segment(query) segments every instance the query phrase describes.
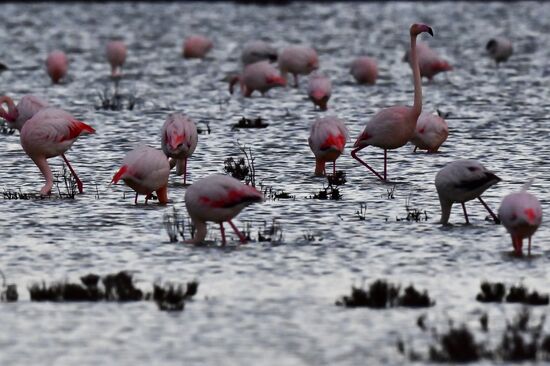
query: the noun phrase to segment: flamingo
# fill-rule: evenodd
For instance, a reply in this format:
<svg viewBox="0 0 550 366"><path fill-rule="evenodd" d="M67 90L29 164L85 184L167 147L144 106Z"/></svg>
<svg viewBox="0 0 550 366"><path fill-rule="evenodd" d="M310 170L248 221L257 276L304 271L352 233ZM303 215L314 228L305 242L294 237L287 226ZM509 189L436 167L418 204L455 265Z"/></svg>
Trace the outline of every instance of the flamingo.
<svg viewBox="0 0 550 366"><path fill-rule="evenodd" d="M448 164L438 172L435 179L435 183L439 198L442 212L440 223L447 225L453 203L457 202L461 203L467 225L469 221L465 205L465 202L478 198L478 199L493 218L496 223L500 222L498 218L481 198L481 194L490 187L502 180L478 162L474 160L470 160L462 159Z"/></svg>
<svg viewBox="0 0 550 366"><path fill-rule="evenodd" d="M156 192L160 204L168 203L167 188L170 166L166 156L160 151L145 145L141 145L127 153L120 168L114 176L111 182L115 184L121 179L131 188L136 192L134 203L137 204L138 194L146 195L145 202L147 204L149 199L152 198L152 193Z"/></svg>
<svg viewBox="0 0 550 366"><path fill-rule="evenodd" d="M323 111L327 111L327 103L331 96L331 90L332 86L331 81L328 77L318 74L312 74L309 79L308 91L308 95L311 101Z"/></svg>
<svg viewBox="0 0 550 366"><path fill-rule="evenodd" d="M122 68L125 62L127 53L127 47L123 41L108 41L105 51L106 57L108 61L111 66L111 76L115 78L122 76L121 68Z"/></svg>
<svg viewBox="0 0 550 366"><path fill-rule="evenodd" d="M360 84L375 85L378 74L377 64L375 60L367 56L363 56L356 59L352 62L350 69L350 74L354 77L356 81Z"/></svg>
<svg viewBox="0 0 550 366"><path fill-rule="evenodd" d="M411 143L415 145L414 152L418 149L425 150L429 153L433 153L437 152L439 148L446 140L448 136L448 126L444 118L448 116L438 111L438 115L425 112L421 113L418 119L414 135L411 139Z"/></svg>
<svg viewBox="0 0 550 366"><path fill-rule="evenodd" d="M9 96L0 96L0 117L7 121L8 128L13 129L21 130L25 122L34 116L41 109L48 107L48 103L38 97L31 95L24 95L16 106L14 102ZM5 103L9 109L7 111L1 107Z"/></svg>
<svg viewBox="0 0 550 366"><path fill-rule="evenodd" d="M27 154L35 163L46 179L46 183L39 193L42 195L50 195L53 184L53 175L46 159L60 155L63 159L76 181L79 192L83 193L83 185L81 181L67 159L65 153L72 145L81 134L86 133L92 134L96 131L90 126L85 123L78 120L70 114L60 109L54 108L43 108L38 112L24 124L20 132L20 139L22 147Z"/></svg>
<svg viewBox="0 0 550 366"><path fill-rule="evenodd" d="M272 62L277 61L277 51L274 47L270 45L265 42L258 40L257 40L246 43L244 46L241 55L241 60L244 66L251 64L261 61L266 60Z"/></svg>
<svg viewBox="0 0 550 366"><path fill-rule="evenodd" d="M47 71L51 79L54 84L58 84L61 79L65 77L68 69L68 62L67 57L64 52L59 50L56 50L51 52L48 56L46 61L46 65Z"/></svg>
<svg viewBox="0 0 550 366"><path fill-rule="evenodd" d="M163 152L170 158L170 168L176 167L176 175L184 175L184 184L186 184L187 162L188 158L192 155L197 145L198 139L197 129L195 123L182 113L171 113L167 118L162 128L161 137L161 144Z"/></svg>
<svg viewBox="0 0 550 366"><path fill-rule="evenodd" d="M287 73L291 73L294 77L296 88L298 85L298 75L307 75L318 68L319 64L317 52L313 48L305 46L290 46L282 50L278 58L278 64L282 74L283 78L287 79Z"/></svg>
<svg viewBox="0 0 550 366"><path fill-rule="evenodd" d="M348 138L348 130L343 121L333 116L332 116L317 119L312 125L310 130L309 145L315 156L316 160L315 175L322 176L326 175L325 166L326 162L333 161L333 174L336 175L336 170L335 163L339 156L343 153L345 144Z"/></svg>
<svg viewBox="0 0 550 366"><path fill-rule="evenodd" d="M183 58L204 58L206 54L210 51L213 46L213 42L208 38L204 36L200 35L193 35L189 37L184 41L183 50Z"/></svg>
<svg viewBox="0 0 550 366"><path fill-rule="evenodd" d="M427 44L419 42L416 47L417 49L417 54L421 77L427 77L431 81L434 76L439 73L449 71L453 69L451 65L446 61L439 56L435 51L430 48ZM411 58L409 52L406 52L403 61L409 62L412 69L412 65Z"/></svg>
<svg viewBox="0 0 550 366"><path fill-rule="evenodd" d="M528 238L528 255L531 255L531 237L536 232L542 221L542 208L538 199L533 195L527 192L527 190L530 184L526 184L520 192L512 193L504 197L498 211L500 219L511 236L515 254L521 257L522 253L523 238Z"/></svg>
<svg viewBox="0 0 550 366"><path fill-rule="evenodd" d="M223 226L223 222L227 221L233 229L243 244L246 243L246 238L236 227L231 220L241 212L246 207L254 203L263 201L263 194L253 187L244 184L232 177L219 174L214 174L199 180L190 186L187 190L185 196L185 202L188 213L195 227L195 236L188 242L195 244L201 243L205 239L207 231L206 222L209 221L219 223L222 237L222 245L226 245L225 231Z"/></svg>
<svg viewBox="0 0 550 366"><path fill-rule="evenodd" d="M511 41L505 38L501 37L497 37L489 40L486 46L486 50L488 51L490 57L495 60L497 67L500 62L506 62L513 53L513 49Z"/></svg>
<svg viewBox="0 0 550 366"><path fill-rule="evenodd" d="M416 127L417 120L422 110L422 90L420 73L416 51L416 39L419 34L426 32L433 36L433 32L431 28L424 24L413 24L410 28L410 33L411 53L413 62L414 96L414 102L413 107L397 106L386 108L378 112L367 124L365 128L358 138L354 145L355 149L351 151L351 156L365 166L381 180L386 181L387 177L387 149L395 149L405 145L413 135ZM384 149L384 169L383 176L378 173L365 162L356 156L357 152L370 145Z"/></svg>
<svg viewBox="0 0 550 366"><path fill-rule="evenodd" d="M256 90L260 91L263 96L270 88L286 85L286 80L282 77L280 75L276 68L266 61L261 61L246 66L243 71L242 75L234 76L230 81L229 90L232 95L234 90L234 85L238 82L240 83L241 91L245 97L250 97L252 93Z"/></svg>

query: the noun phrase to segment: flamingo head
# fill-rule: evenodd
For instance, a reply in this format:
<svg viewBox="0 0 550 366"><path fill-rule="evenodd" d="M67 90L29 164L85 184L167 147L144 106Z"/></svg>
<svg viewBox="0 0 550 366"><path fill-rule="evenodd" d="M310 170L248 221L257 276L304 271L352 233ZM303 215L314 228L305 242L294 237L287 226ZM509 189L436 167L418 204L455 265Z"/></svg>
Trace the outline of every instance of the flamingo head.
<svg viewBox="0 0 550 366"><path fill-rule="evenodd" d="M316 55L311 55L307 63L307 67L311 70L317 70L319 67L319 63L318 59Z"/></svg>
<svg viewBox="0 0 550 366"><path fill-rule="evenodd" d="M442 60L438 60L433 63L432 66L433 71L438 72L440 72L449 71L453 69L452 65L451 65L446 61Z"/></svg>
<svg viewBox="0 0 550 366"><path fill-rule="evenodd" d="M0 118L1 118L9 122L15 122L18 117L18 111L13 101L10 97L6 96L2 96L1 98L0 96ZM8 109L7 111L1 106L6 103Z"/></svg>
<svg viewBox="0 0 550 366"><path fill-rule="evenodd" d="M432 28L424 24L418 23L416 23L411 25L410 30L410 35L412 36L416 36L420 34L425 32L431 34L429 35L434 36Z"/></svg>
<svg viewBox="0 0 550 366"><path fill-rule="evenodd" d="M269 75L271 76L267 76L266 79L267 84L275 86L286 86L286 79L278 75Z"/></svg>

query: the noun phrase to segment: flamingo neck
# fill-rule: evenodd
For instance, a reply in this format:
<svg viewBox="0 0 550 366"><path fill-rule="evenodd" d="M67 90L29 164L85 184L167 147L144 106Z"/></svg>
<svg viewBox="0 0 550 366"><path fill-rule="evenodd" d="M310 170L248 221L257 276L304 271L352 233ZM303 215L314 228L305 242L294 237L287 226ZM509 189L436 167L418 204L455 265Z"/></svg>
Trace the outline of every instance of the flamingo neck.
<svg viewBox="0 0 550 366"><path fill-rule="evenodd" d="M413 113L415 116L415 123L422 110L422 83L419 64L417 56L416 47L416 41L417 35L411 35L411 62L413 70L414 92L414 96Z"/></svg>
<svg viewBox="0 0 550 366"><path fill-rule="evenodd" d="M17 118L18 116L18 112L16 108L15 104L11 98L7 96L1 96L0 99L0 117L10 122L14 122ZM2 106L4 103L7 104L8 109L7 113L6 111Z"/></svg>
<svg viewBox="0 0 550 366"><path fill-rule="evenodd" d="M452 204L453 203L446 200L445 200L440 197L441 211L442 209L440 223L444 225L448 224L448 223L450 216Z"/></svg>
<svg viewBox="0 0 550 366"><path fill-rule="evenodd" d="M192 241L192 243L197 244L203 242L206 237L207 231L207 227L205 222L203 221L197 220L193 220L193 224L195 229L194 235Z"/></svg>
<svg viewBox="0 0 550 366"><path fill-rule="evenodd" d="M53 175L48 163L47 162L46 158L42 157L40 158L33 158L34 161L46 180L46 184L44 186L41 190L41 195L50 195L54 180L53 179Z"/></svg>

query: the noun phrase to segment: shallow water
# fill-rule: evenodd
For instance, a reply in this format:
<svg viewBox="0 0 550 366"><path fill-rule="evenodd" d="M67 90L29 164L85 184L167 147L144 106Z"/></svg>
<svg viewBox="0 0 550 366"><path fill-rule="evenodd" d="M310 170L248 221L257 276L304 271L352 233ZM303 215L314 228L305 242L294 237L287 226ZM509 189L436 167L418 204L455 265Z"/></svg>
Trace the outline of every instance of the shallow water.
<svg viewBox="0 0 550 366"><path fill-rule="evenodd" d="M446 324L447 317L474 324L481 311L488 312L495 331L516 313L517 305L484 305L474 301L481 279L523 283L548 292L549 253L546 243L550 230L544 222L534 238L534 259L512 259L510 240L504 228L485 220L486 213L478 203L467 204L472 225L465 226L459 205L453 209L450 228L438 225L439 205L433 182L439 168L458 158L476 158L504 179L484 195L486 202L496 210L502 197L534 177L531 191L539 197L545 211L550 197L548 126L549 91L548 85L549 27L543 15L550 11L550 4L522 2L517 4L431 3L381 3L317 5L296 3L286 7L261 7L226 4L100 4L54 5L1 4L0 43L5 46L1 61L11 68L0 74L0 93L18 97L30 93L41 96L93 126L98 134L79 139L67 155L85 184L85 193L74 200L5 200L1 201L3 248L0 252L0 269L19 287L20 302L1 305L0 364L163 365L312 365L403 364L407 360L396 351L395 341L402 339L425 351L431 337L416 327L416 318L425 312L434 324ZM306 96L304 78L300 89L277 89L249 99L228 95L225 76L239 69L240 47L245 41L261 37L280 47L292 43L312 44L320 54L321 69L333 79L333 93L328 112L345 120L352 134L350 146L369 118L381 108L400 103L412 103L411 70L401 60L408 43L408 25L420 21L432 25L436 37L425 40L454 66L455 70L424 85L424 110L449 112L450 137L437 155L413 154L411 145L389 153L389 178L397 183L393 200L386 193L394 185L381 183L346 154L338 160L338 168L346 171L348 183L341 188L342 201L323 201L305 198L322 189L325 180L313 177L314 160L307 143L309 125L323 113L314 111ZM282 242L237 246L234 237L227 249L213 243L202 248L170 243L163 227L163 216L175 207L183 214L185 188L174 174L170 177L169 206L135 204L129 188L107 185L127 152L141 142L160 148L159 131L168 112L182 110L197 121L208 122L213 133L199 136L199 144L190 162L190 182L223 170L224 158L238 155L237 142L253 148L259 181L297 196L295 200L268 201L245 209L236 221L240 227L247 220L277 222L285 233ZM114 304L59 304L30 302L26 287L35 280L76 279L89 272L104 274L124 269L132 270L144 290L155 280L200 281L199 294L180 314L158 312L154 303ZM348 293L351 285L382 278L427 289L438 304L427 310L349 310L334 306L335 298ZM121 90L135 94L141 101L133 111L97 111L98 93L109 85L109 69L102 50L110 37L123 37L130 49ZM0 162L0 180L4 189L38 192L43 182L38 170L21 149L17 135L1 136L4 154ZM347 70L352 58L363 53L377 59L380 75L376 87L355 86ZM42 65L48 50L64 49L70 57L70 81L52 87ZM216 45L205 61L181 59L182 39L193 32L211 35ZM495 34L511 37L516 53L497 70L484 53L485 42ZM231 130L231 126L242 116L264 118L271 126L261 130ZM428 213L427 222L401 222L409 196L411 205ZM360 153L381 168L381 150L369 148ZM361 203L367 203L366 220L360 221L356 215ZM59 171L61 158L49 160ZM219 240L218 231L212 229L210 240Z"/></svg>

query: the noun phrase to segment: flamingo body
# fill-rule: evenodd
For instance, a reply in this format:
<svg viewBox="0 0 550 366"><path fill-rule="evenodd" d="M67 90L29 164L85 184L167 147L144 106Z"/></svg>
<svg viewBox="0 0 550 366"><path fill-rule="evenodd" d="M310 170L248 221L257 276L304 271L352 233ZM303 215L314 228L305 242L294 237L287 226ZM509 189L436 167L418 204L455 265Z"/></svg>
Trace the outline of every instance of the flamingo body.
<svg viewBox="0 0 550 366"><path fill-rule="evenodd" d="M183 50L183 54L184 58L204 58L208 52L212 49L213 43L210 39L204 36L200 35L194 35L189 37L184 41Z"/></svg>
<svg viewBox="0 0 550 366"><path fill-rule="evenodd" d="M286 86L286 80L281 77L277 69L267 61L261 61L246 66L241 76L234 77L230 83L230 93L233 93L233 85L238 81L240 81L241 91L245 97L250 97L255 90L259 91L264 94L273 87L282 86Z"/></svg>
<svg viewBox="0 0 550 366"><path fill-rule="evenodd" d="M184 175L184 185L186 181L187 160L193 153L196 148L198 140L198 135L196 126L194 122L182 113L173 113L168 116L162 128L161 135L161 144L163 152L173 160L170 162L171 169L175 164L177 176Z"/></svg>
<svg viewBox="0 0 550 366"><path fill-rule="evenodd" d="M246 43L243 48L241 55L241 60L243 65L247 65L266 60L267 61L273 62L277 60L277 50L272 46L260 40L257 40Z"/></svg>
<svg viewBox="0 0 550 366"><path fill-rule="evenodd" d="M489 56L496 62L497 66L499 63L507 61L513 53L513 49L511 41L505 38L500 37L496 37L488 41L486 48L487 52L488 50Z"/></svg>
<svg viewBox="0 0 550 366"><path fill-rule="evenodd" d="M312 74L309 79L308 90L308 96L311 101L323 111L327 110L327 103L331 96L331 92L332 86L331 80L327 77L322 75L316 74Z"/></svg>
<svg viewBox="0 0 550 366"><path fill-rule="evenodd" d="M364 56L356 59L351 63L350 73L355 79L359 84L364 84L371 85L375 84L378 74L378 70L377 65L375 60L369 57Z"/></svg>
<svg viewBox="0 0 550 366"><path fill-rule="evenodd" d="M8 112L0 108L0 117L4 118L7 122L8 127L14 129L21 130L25 122L34 116L41 109L48 107L48 103L40 98L32 95L25 95L19 100L19 104L15 105L12 99L7 96L0 97L0 105L5 102L8 106Z"/></svg>
<svg viewBox="0 0 550 366"><path fill-rule="evenodd" d="M429 153L433 153L437 152L439 148L448 137L448 126L444 118L430 113L422 112L417 121L416 129L411 141L418 149L424 150L428 150Z"/></svg>
<svg viewBox="0 0 550 366"><path fill-rule="evenodd" d="M319 68L319 62L317 53L313 48L305 46L289 46L281 51L278 58L278 64L282 74L283 78L287 79L287 73L293 74L295 81L295 86L298 86L298 75L307 75Z"/></svg>
<svg viewBox="0 0 550 366"><path fill-rule="evenodd" d="M325 167L326 162L333 162L333 174L335 174L335 162L344 150L345 144L348 138L348 130L343 121L335 117L331 116L318 119L312 124L308 141L310 147L316 158L316 162L315 175L322 176L326 174Z"/></svg>
<svg viewBox="0 0 550 366"><path fill-rule="evenodd" d="M421 76L432 80L434 76L439 73L449 71L453 69L451 65L446 61L439 56L434 50L430 48L427 44L419 42L417 45L417 52L420 71ZM404 60L408 62L411 66L411 59L410 54L408 51L405 55Z"/></svg>
<svg viewBox="0 0 550 366"><path fill-rule="evenodd" d="M48 74L54 84L59 83L61 79L65 77L68 69L68 59L63 51L56 50L51 52L48 56L46 62L46 66Z"/></svg>
<svg viewBox="0 0 550 366"><path fill-rule="evenodd" d="M127 54L127 47L123 41L108 41L105 51L106 58L111 66L111 74L113 77L117 77L121 76L121 69L125 62Z"/></svg>

